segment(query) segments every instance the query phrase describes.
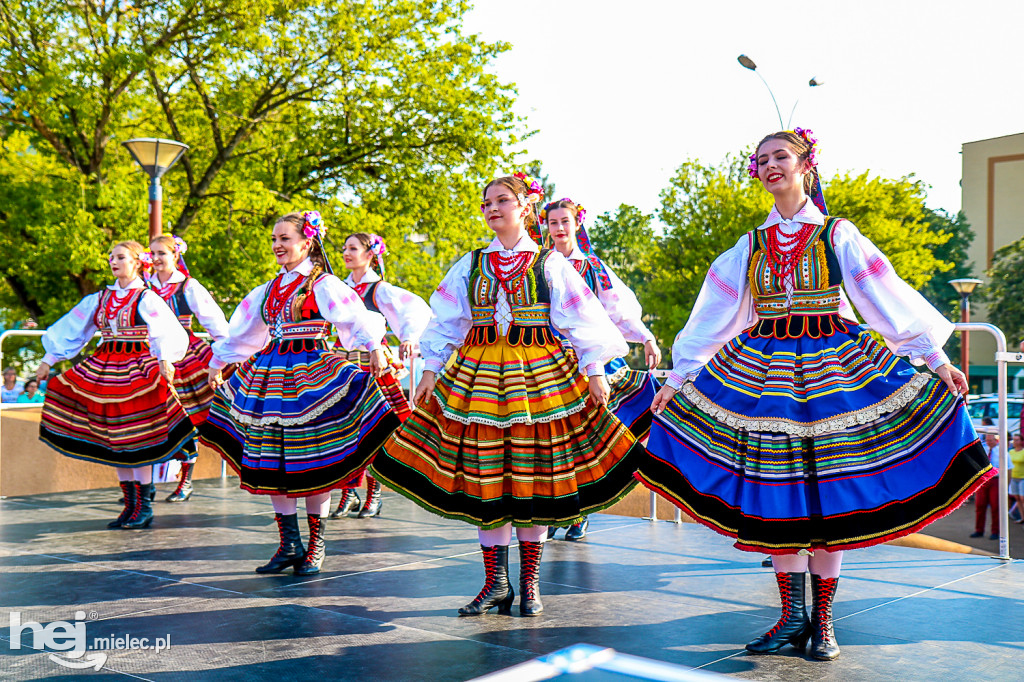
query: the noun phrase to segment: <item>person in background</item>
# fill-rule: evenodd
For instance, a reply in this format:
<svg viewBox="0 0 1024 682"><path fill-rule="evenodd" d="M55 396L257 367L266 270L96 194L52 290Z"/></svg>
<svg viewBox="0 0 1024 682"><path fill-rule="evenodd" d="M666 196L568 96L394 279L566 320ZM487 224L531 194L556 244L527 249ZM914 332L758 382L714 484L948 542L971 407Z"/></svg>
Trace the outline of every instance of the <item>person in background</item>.
<svg viewBox="0 0 1024 682"><path fill-rule="evenodd" d="M996 433L987 433L984 438L984 448L988 455L991 465L996 472L996 476L988 479L977 491L975 497L975 530L969 537L974 538L979 538L984 536L986 510L990 508L991 524L991 532L990 539L998 539L1000 530L999 507L998 497L999 485L998 478L1000 470L999 437ZM992 426L992 420L986 417L983 421L983 426Z"/></svg>
<svg viewBox="0 0 1024 682"><path fill-rule="evenodd" d="M1012 436L1012 448L1008 454L1012 465L1011 474L1011 479L1009 483L1009 494L1012 500L1016 500L1017 510L1022 519L1014 521L1019 524L1024 523L1024 438L1019 433Z"/></svg>
<svg viewBox="0 0 1024 682"><path fill-rule="evenodd" d="M3 373L3 384L2 393L0 393L0 402L9 403L17 402L17 400L23 391L23 385L18 381L17 372L13 367L7 367Z"/></svg>
<svg viewBox="0 0 1024 682"><path fill-rule="evenodd" d="M34 378L30 378L25 384L25 389L23 393L19 395L16 401L18 403L42 403L46 400L44 394L38 390L38 381Z"/></svg>

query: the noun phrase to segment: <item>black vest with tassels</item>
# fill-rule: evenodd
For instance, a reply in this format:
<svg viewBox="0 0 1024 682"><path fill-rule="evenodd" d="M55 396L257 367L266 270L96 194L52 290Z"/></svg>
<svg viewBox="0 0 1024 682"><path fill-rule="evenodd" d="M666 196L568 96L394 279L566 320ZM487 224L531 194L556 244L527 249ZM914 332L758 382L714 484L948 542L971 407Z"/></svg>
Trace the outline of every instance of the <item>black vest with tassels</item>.
<svg viewBox="0 0 1024 682"><path fill-rule="evenodd" d="M509 298L512 318L508 326L507 341L510 345L547 345L556 343L550 328L550 293L544 273L544 264L551 253L551 249L540 249L518 283L513 294ZM498 326L494 319L495 307L499 295L505 295L488 259L484 255L482 250L474 250L472 254L472 263L469 281L469 297L474 324L467 337L467 343L474 345L490 345L497 342L499 334Z"/></svg>
<svg viewBox="0 0 1024 682"><path fill-rule="evenodd" d="M754 230L748 276L755 309L759 320L748 332L752 337L784 339L808 336L814 338L828 337L848 330L847 324L838 314L840 302L841 269L832 244L832 233L840 218L829 217L810 240L793 273L794 287L791 295L787 295L785 284L771 269L766 252L768 248L766 230Z"/></svg>

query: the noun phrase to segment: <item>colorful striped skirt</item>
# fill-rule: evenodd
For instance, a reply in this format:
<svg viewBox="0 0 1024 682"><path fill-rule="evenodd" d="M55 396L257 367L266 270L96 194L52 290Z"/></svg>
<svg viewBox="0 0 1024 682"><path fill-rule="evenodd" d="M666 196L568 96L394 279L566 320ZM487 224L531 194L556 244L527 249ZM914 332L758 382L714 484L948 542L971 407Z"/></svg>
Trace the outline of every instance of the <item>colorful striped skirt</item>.
<svg viewBox="0 0 1024 682"><path fill-rule="evenodd" d="M488 530L510 523L521 528L536 525L569 525L584 515L604 509L623 497L635 484L634 474L644 451L630 432L606 407L590 404L587 383L557 343L511 346L503 336L494 344L462 346L452 366L438 380L431 400L416 409L375 458L370 473L436 515L463 520Z"/></svg>
<svg viewBox="0 0 1024 682"><path fill-rule="evenodd" d="M660 386L650 372L630 368L622 358L616 358L605 365L605 376L609 383L610 391L608 407L619 420L630 429L636 439L641 441L648 436L653 418L650 408ZM569 346L566 351L568 356L573 362L577 362L575 352Z"/></svg>
<svg viewBox="0 0 1024 682"><path fill-rule="evenodd" d="M362 475L371 458L399 424L372 377L338 355L309 340L274 342L245 362L217 392L207 421L202 430L202 440L220 453L240 477L240 487L252 493L303 497L347 486Z"/></svg>
<svg viewBox="0 0 1024 682"><path fill-rule="evenodd" d="M400 377L409 375L405 367L394 359L389 349L386 345L382 347L389 368L380 376L376 380L381 393L400 421L404 422L412 413L412 409L408 399L402 389ZM362 350L340 350L341 355L364 371L370 371L370 352ZM357 489L366 485L365 476L360 476L345 487L353 489Z"/></svg>
<svg viewBox="0 0 1024 682"><path fill-rule="evenodd" d="M382 349L389 368L376 380L383 396L400 420L404 421L412 414L412 409L401 385L401 377L409 375L404 366L395 360L387 346L383 346ZM348 360L364 371L370 371L370 355L369 351L357 350L353 351L343 350L339 353Z"/></svg>
<svg viewBox="0 0 1024 682"><path fill-rule="evenodd" d="M50 381L42 411L39 439L66 456L112 466L132 468L168 461L192 440L195 431L183 408L173 395L146 343L136 342L108 341L101 344L95 353Z"/></svg>
<svg viewBox="0 0 1024 682"><path fill-rule="evenodd" d="M195 336L190 332L189 346L183 359L175 364L174 386L179 400L194 424L201 425L206 419L215 394L208 383L208 367L213 354L209 343Z"/></svg>
<svg viewBox="0 0 1024 682"><path fill-rule="evenodd" d="M647 446L650 454L639 470L644 484L676 503L699 522L736 540L736 548L779 555L820 548L831 551L870 546L913 533L957 508L986 480L995 474L961 400L950 394L943 382L929 374L918 373L857 325L840 325L832 336L790 339L756 338L746 332L724 346L691 384L686 384L661 415L656 417Z"/></svg>

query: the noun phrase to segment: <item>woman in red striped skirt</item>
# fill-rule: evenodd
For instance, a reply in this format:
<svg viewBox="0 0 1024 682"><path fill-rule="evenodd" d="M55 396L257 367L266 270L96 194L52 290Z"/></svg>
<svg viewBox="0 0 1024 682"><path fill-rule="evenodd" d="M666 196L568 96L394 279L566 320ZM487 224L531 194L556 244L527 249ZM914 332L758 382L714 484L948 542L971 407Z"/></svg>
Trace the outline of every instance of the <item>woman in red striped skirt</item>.
<svg viewBox="0 0 1024 682"><path fill-rule="evenodd" d="M179 400L197 429L205 423L214 394L209 385L207 371L212 354L208 342L195 336L192 331L192 321L195 316L214 342L226 337L228 325L223 312L204 286L190 275L183 258L188 246L179 236L161 235L150 242L153 272L148 279L148 284L171 308L189 337L189 345L184 358L175 364L175 387ZM187 501L193 492L192 475L198 453L194 439L176 455L182 462L178 486L165 500L172 503Z"/></svg>
<svg viewBox="0 0 1024 682"><path fill-rule="evenodd" d="M148 527L152 521L152 465L172 459L193 437L196 432L173 391L174 363L183 359L188 346L188 336L165 301L147 288L140 276L143 248L135 241L124 241L112 248L109 263L116 282L100 292L86 296L69 312L48 329L42 340L46 353L36 376L47 377L52 364L79 355L98 330L103 338L95 353L49 382L40 425L40 439L66 456L116 467L124 498L124 509L107 527L132 529Z"/></svg>
<svg viewBox="0 0 1024 682"><path fill-rule="evenodd" d="M383 238L375 234L355 233L346 237L343 255L345 266L350 272L345 281L362 299L368 310L383 315L390 329L399 338L398 361L393 358L386 344L381 345L388 365L377 380L383 394L400 420L404 421L412 412L399 380L405 372L404 361L411 357L418 345L419 339L432 316L430 308L424 300L408 291L383 280L385 270L383 258L387 251ZM366 476L367 497L357 518L377 517L381 508L381 484L371 476ZM359 498L354 488L346 488L331 518L338 518L359 508ZM346 358L364 370L369 370L367 351L349 350L345 352ZM339 339L339 344L343 349L349 346L344 339Z"/></svg>

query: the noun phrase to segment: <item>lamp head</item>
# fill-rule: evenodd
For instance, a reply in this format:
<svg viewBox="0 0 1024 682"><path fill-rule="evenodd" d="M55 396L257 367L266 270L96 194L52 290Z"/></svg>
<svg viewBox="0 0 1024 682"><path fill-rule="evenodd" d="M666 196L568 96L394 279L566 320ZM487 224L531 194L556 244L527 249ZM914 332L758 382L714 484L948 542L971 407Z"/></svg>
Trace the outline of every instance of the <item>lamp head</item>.
<svg viewBox="0 0 1024 682"><path fill-rule="evenodd" d="M757 67L756 63L750 58L748 56L741 54L737 59L740 64L745 68L754 71Z"/></svg>
<svg viewBox="0 0 1024 682"><path fill-rule="evenodd" d="M949 283L961 296L968 296L975 290L977 286L983 283L982 280L973 278L962 278L958 279L950 280Z"/></svg>
<svg viewBox="0 0 1024 682"><path fill-rule="evenodd" d="M133 138L122 143L134 159L151 178L159 178L181 158L189 146L177 141L160 138Z"/></svg>

